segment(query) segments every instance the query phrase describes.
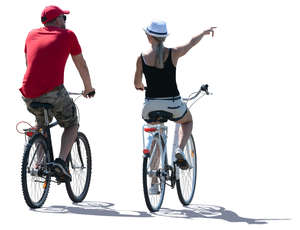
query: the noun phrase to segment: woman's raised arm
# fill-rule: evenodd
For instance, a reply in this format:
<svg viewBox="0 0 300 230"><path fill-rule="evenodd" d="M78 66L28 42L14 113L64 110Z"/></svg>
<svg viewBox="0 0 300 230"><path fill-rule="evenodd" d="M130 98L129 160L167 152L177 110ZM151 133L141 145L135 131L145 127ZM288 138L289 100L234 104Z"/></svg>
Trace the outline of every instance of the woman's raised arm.
<svg viewBox="0 0 300 230"><path fill-rule="evenodd" d="M185 55L189 50L197 44L198 44L201 39L206 35L212 35L213 38L214 34L214 29L216 29L216 27L212 27L209 29L204 31L200 34L194 37L186 44L182 46L179 46L175 48L174 47L173 58L174 63L177 63L177 60L181 57Z"/></svg>

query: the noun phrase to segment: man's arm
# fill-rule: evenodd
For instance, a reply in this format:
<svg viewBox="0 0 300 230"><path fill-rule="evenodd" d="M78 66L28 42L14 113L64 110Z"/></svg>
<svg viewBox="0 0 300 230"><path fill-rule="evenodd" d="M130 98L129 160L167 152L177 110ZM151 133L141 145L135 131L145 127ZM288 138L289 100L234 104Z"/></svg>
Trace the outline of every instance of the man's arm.
<svg viewBox="0 0 300 230"><path fill-rule="evenodd" d="M88 68L86 63L84 59L82 54L77 54L79 55L72 55L72 58L75 65L82 79L84 86L85 89L83 93L84 96L87 97L87 94L96 90L92 88L92 86L91 81Z"/></svg>

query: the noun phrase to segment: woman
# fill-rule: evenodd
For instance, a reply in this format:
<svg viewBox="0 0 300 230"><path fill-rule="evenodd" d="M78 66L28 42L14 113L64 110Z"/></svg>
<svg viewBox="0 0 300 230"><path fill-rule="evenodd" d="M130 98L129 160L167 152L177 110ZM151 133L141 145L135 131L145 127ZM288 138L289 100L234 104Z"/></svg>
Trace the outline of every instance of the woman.
<svg viewBox="0 0 300 230"><path fill-rule="evenodd" d="M178 59L183 56L206 35L214 34L215 27L211 27L211 28L194 37L185 45L174 48L167 48L163 45L165 40L168 35L166 23L162 21L153 21L148 27L144 29L151 47L150 50L140 55L137 60L136 70L134 82L135 88L142 91L145 89L142 80L142 74L145 75L147 85L146 96L142 114L143 119L148 123L155 124L155 120L152 120L149 116L149 112L160 110L168 112L172 114L171 120L181 124L179 132L179 138L178 147L175 152L176 162L181 169L186 169L190 167L184 157L183 150L192 131L193 122L191 114L187 107L182 101L176 83L176 67ZM155 185L155 179L151 182ZM150 192L152 187L151 185Z"/></svg>

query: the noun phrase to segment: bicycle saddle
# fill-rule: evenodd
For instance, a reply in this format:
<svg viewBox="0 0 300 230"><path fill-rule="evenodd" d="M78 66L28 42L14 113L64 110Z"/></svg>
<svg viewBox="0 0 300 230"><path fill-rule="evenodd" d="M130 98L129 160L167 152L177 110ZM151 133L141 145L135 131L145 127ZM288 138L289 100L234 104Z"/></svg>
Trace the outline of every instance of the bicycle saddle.
<svg viewBox="0 0 300 230"><path fill-rule="evenodd" d="M48 103L34 102L33 101L30 105L30 107L35 109L42 108L49 109L53 108L53 105L52 105Z"/></svg>
<svg viewBox="0 0 300 230"><path fill-rule="evenodd" d="M173 114L169 112L163 111L157 110L159 111L153 111L148 114L150 122L156 122L156 121L160 122L164 123L162 122L167 122L167 120L173 117Z"/></svg>

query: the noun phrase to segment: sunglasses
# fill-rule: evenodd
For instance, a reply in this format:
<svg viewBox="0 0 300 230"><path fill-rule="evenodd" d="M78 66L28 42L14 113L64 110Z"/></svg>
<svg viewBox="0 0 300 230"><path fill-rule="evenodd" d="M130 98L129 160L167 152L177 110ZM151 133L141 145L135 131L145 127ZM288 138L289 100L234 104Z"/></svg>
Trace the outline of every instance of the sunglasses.
<svg viewBox="0 0 300 230"><path fill-rule="evenodd" d="M64 21L66 21L66 15L60 15L59 17L63 18Z"/></svg>
<svg viewBox="0 0 300 230"><path fill-rule="evenodd" d="M47 19L47 17L43 16L41 19L42 22L45 22ZM67 18L66 15L61 15L61 17L62 17L65 22Z"/></svg>

